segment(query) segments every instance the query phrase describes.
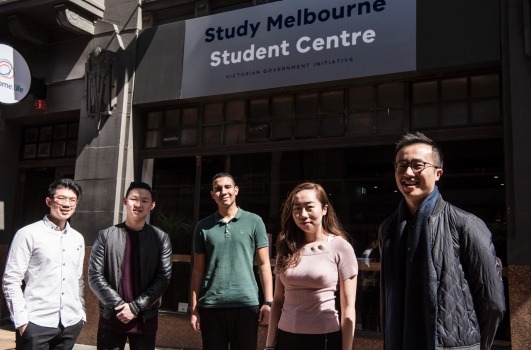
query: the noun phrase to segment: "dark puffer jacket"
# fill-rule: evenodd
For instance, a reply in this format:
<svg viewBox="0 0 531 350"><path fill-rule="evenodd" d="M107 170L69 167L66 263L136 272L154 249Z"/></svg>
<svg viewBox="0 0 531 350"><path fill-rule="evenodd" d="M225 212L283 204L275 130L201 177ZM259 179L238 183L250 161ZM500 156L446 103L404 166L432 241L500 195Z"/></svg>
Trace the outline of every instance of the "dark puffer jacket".
<svg viewBox="0 0 531 350"><path fill-rule="evenodd" d="M435 320L436 337L435 342L436 349L478 349L485 350L490 349L499 323L505 311L505 303L503 286L496 264L496 258L490 232L482 220L469 213L449 204L439 197L432 215L429 219L429 229L432 247L432 256L437 278L437 300ZM390 228L397 226L398 210L382 223L379 234L382 263L381 276L384 276L387 233L394 231ZM386 294L392 292L386 290L385 281L381 279L381 290L382 327L385 327L385 316L393 314L392 310L385 310ZM398 349L399 347L390 346L385 349ZM400 322L403 320L391 320L391 322Z"/></svg>
<svg viewBox="0 0 531 350"><path fill-rule="evenodd" d="M169 283L171 277L172 255L172 249L170 240L167 234L153 226L146 224L139 234L140 258L140 284L142 292L130 305L132 312L146 319L150 319L158 313L161 297ZM89 286L100 301L100 315L109 320L115 312L114 308L124 303L124 301L117 291L121 280L122 267L126 241L125 225L122 223L100 231L92 249L89 263L88 276Z"/></svg>

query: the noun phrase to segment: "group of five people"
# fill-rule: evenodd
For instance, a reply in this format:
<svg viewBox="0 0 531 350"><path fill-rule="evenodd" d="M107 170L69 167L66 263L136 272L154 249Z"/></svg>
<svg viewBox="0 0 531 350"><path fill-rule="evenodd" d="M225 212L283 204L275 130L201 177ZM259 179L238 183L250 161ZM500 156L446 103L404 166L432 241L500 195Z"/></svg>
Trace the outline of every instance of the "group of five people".
<svg viewBox="0 0 531 350"><path fill-rule="evenodd" d="M216 212L198 222L194 232L190 327L200 333L204 350L253 350L257 347L258 325L269 325L265 350L341 350L352 349L356 320L355 307L358 265L349 235L343 228L325 190L318 183L306 182L297 185L288 196L281 210L281 229L276 244L276 261L273 280L269 257L269 242L264 223L259 216L238 207L236 200L239 189L232 175L220 172L214 176L210 193L218 208ZM397 144L394 163L396 185L404 197L397 209L379 228L381 267L380 293L385 350L434 349L490 349L499 323L505 311L503 286L490 233L483 221L443 200L436 185L443 172L442 150L430 139L419 132L405 134ZM17 334L17 349L72 349L86 319L83 292L84 238L68 224L81 195L81 187L72 180L62 179L51 184L46 202L50 212L42 220L18 230L11 245L3 279L3 291ZM125 195L126 218L124 222L100 231L92 247L88 268L89 286L99 300L98 349L123 349L127 341L131 349L154 349L161 297L171 278L172 248L168 235L145 221L155 206L154 194L148 183L132 182ZM253 267L256 259L264 297L261 304Z"/></svg>

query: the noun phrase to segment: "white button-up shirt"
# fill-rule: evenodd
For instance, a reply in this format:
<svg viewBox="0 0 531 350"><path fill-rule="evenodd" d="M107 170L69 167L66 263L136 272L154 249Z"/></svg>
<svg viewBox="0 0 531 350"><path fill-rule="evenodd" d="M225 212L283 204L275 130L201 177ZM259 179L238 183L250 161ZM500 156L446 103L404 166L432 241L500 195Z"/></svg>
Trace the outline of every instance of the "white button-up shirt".
<svg viewBox="0 0 531 350"><path fill-rule="evenodd" d="M44 219L24 227L17 232L10 247L3 279L3 290L6 301L15 329L29 322L46 327L58 327L59 323L66 327L76 324L81 320L86 321L84 297L83 267L85 248L84 239L82 235L71 227L67 222L63 232L45 216ZM25 289L20 288L23 280L25 284Z"/></svg>

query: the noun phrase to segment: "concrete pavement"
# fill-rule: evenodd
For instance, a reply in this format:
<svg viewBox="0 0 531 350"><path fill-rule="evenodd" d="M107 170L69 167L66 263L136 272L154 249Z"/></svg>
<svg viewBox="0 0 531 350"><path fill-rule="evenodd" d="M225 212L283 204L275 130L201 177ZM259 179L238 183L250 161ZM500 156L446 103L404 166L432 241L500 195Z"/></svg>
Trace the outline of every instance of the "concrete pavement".
<svg viewBox="0 0 531 350"><path fill-rule="evenodd" d="M15 332L11 324L0 326L0 350L11 350L15 349ZM87 345L75 345L74 350L91 350L96 349L96 347ZM128 347L125 348L128 349Z"/></svg>
<svg viewBox="0 0 531 350"><path fill-rule="evenodd" d="M15 350L15 332L11 324L8 324L0 326L0 350ZM74 346L74 350L95 350L96 346L77 344ZM157 348L157 350L171 350L173 349L161 348ZM128 345L126 345L125 350L129 349ZM172 350L178 350L177 348Z"/></svg>
<svg viewBox="0 0 531 350"><path fill-rule="evenodd" d="M8 324L0 326L0 350L15 350L15 332L11 324ZM493 350L510 350L511 348L510 342L506 341L496 341L493 347ZM95 350L96 346L78 344L74 346L74 350ZM183 350L181 349L156 348L158 350ZM128 345L126 345L125 350L129 349Z"/></svg>
<svg viewBox="0 0 531 350"><path fill-rule="evenodd" d="M0 326L0 350L8 350L15 349L15 332L12 325L11 324L8 324Z"/></svg>

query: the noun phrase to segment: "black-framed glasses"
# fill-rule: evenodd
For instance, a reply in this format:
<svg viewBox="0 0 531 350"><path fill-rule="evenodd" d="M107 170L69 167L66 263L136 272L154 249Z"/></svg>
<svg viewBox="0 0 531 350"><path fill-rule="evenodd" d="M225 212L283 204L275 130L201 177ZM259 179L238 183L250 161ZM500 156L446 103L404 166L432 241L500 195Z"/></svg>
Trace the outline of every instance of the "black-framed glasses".
<svg viewBox="0 0 531 350"><path fill-rule="evenodd" d="M71 207L75 207L76 206L78 202L78 198L72 197L56 196L58 197L53 197L54 200L57 204L62 206L67 204L68 203Z"/></svg>
<svg viewBox="0 0 531 350"><path fill-rule="evenodd" d="M418 160L414 160L410 162L404 161L398 161L393 163L395 168L396 173L405 173L410 166L411 168L414 173L418 173L422 171L427 167L432 167L436 169L438 169L441 167L430 163Z"/></svg>

